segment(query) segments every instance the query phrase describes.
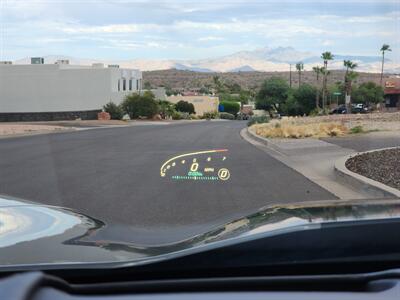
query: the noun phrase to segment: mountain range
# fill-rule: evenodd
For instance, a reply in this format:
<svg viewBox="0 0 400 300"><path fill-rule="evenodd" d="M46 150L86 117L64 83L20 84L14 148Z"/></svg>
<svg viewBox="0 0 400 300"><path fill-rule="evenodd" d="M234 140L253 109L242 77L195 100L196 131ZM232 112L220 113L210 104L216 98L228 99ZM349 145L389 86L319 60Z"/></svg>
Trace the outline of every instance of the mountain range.
<svg viewBox="0 0 400 300"><path fill-rule="evenodd" d="M118 60L110 60L84 59L61 55L50 55L44 57L46 63L53 63L60 59L68 59L70 64L79 65L90 65L93 63L118 64L122 67L139 69L143 71L163 70L170 69L185 70L199 72L239 72L262 71L270 72L273 71L289 71L289 65L292 64L292 70L296 70L294 64L301 61L304 65L304 70L312 70L312 66L322 65L322 60L319 55L311 52L297 50L292 47L281 47L273 48L265 47L250 51L241 51L229 55L213 58L193 60L152 60L148 59ZM381 56L373 56L335 55L335 59L329 62L329 69L343 69L343 60L352 60L358 64L357 71L376 73L380 72L381 66ZM400 73L400 63L385 58L385 72L392 73ZM30 58L24 58L13 62L16 64L25 64L30 63Z"/></svg>

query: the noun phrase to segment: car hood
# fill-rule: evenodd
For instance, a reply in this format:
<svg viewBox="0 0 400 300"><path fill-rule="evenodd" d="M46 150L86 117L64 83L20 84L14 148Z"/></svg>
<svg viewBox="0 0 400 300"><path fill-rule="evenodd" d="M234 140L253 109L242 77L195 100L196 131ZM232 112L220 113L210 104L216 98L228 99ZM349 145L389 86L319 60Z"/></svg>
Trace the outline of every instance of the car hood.
<svg viewBox="0 0 400 300"><path fill-rule="evenodd" d="M277 205L266 207L251 215L238 219L205 233L178 242L155 246L140 245L127 242L120 242L103 237L118 236L119 227L114 224L109 224L67 208L48 206L2 196L0 200L0 270L70 268L86 268L126 266L140 265L187 255L263 237L281 234L285 232L317 227L324 223L360 220L372 220L394 218L400 218L400 200L327 201L298 203L287 205Z"/></svg>

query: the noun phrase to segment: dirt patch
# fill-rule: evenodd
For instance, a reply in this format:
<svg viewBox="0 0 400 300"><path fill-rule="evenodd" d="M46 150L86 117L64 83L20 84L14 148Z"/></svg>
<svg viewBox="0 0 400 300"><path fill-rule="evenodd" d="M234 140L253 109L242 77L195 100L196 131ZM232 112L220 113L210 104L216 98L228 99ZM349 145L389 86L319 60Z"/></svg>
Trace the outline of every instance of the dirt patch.
<svg viewBox="0 0 400 300"><path fill-rule="evenodd" d="M50 132L67 130L67 128L59 126L43 125L23 124L3 123L5 124L0 124L0 136L8 136L21 135L39 133L43 133Z"/></svg>
<svg viewBox="0 0 400 300"><path fill-rule="evenodd" d="M347 160L345 166L351 171L357 173L361 175L380 182L391 187L395 188L400 190L400 148L396 148L394 149L390 149L378 151L370 152L358 155Z"/></svg>

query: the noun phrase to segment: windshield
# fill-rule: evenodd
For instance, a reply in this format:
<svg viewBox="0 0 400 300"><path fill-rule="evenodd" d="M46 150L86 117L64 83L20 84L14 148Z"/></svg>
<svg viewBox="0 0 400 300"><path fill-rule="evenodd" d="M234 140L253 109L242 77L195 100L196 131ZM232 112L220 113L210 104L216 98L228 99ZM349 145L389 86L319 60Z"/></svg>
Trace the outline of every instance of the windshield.
<svg viewBox="0 0 400 300"><path fill-rule="evenodd" d="M113 260L104 251L113 250L119 255L130 247L138 248L169 246L188 241L206 240L208 232L223 238L227 232L240 232L243 236L298 224L359 218L393 217L398 213L393 207L400 195L400 7L399 1L233 1L89 1L34 1L0 0L0 265L67 261L72 252L76 262ZM361 205L376 200L392 200L388 212L380 206L378 215L369 210L361 215L348 208L345 214L336 209L337 217L299 217L291 208L328 206L334 209L345 203ZM74 244L84 250L75 252Z"/></svg>

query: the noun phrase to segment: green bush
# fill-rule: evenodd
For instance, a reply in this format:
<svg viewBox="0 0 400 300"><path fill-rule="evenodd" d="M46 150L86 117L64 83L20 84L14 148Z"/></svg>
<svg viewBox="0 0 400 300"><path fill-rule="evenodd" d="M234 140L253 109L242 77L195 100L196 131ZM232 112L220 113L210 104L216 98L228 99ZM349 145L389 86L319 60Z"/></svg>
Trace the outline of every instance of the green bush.
<svg viewBox="0 0 400 300"><path fill-rule="evenodd" d="M223 106L223 112L229 113L235 115L239 112L240 108L240 104L236 102L227 101L224 101L220 102L220 105Z"/></svg>
<svg viewBox="0 0 400 300"><path fill-rule="evenodd" d="M147 91L142 95L135 93L126 96L121 105L123 112L129 114L130 119L135 119L140 117L144 117L151 118L159 112L159 106L155 98L153 93Z"/></svg>
<svg viewBox="0 0 400 300"><path fill-rule="evenodd" d="M175 104L175 109L180 112L185 112L191 114L195 114L195 109L193 104L182 100Z"/></svg>
<svg viewBox="0 0 400 300"><path fill-rule="evenodd" d="M201 119L216 119L218 116L218 112L214 111L210 112L205 112L201 117Z"/></svg>
<svg viewBox="0 0 400 300"><path fill-rule="evenodd" d="M159 112L160 116L164 119L171 117L172 117L172 115L175 111L174 104L173 104L170 102L162 100L159 100L158 102L159 108Z"/></svg>
<svg viewBox="0 0 400 300"><path fill-rule="evenodd" d="M363 127L359 125L359 126L352 127L350 130L350 133L353 134L363 133L364 132Z"/></svg>
<svg viewBox="0 0 400 300"><path fill-rule="evenodd" d="M293 91L293 97L296 104L296 115L302 115L306 114L306 115L310 114L311 111L316 108L316 102L315 104L316 95L317 91L316 88L308 84L302 84L301 86Z"/></svg>
<svg viewBox="0 0 400 300"><path fill-rule="evenodd" d="M261 87L256 97L256 109L261 109L269 111L279 111L280 106L285 103L289 95L290 88L286 80L282 78L278 77L271 77L262 83Z"/></svg>
<svg viewBox="0 0 400 300"><path fill-rule="evenodd" d="M180 112L174 111L176 112L173 112L171 117L172 117L173 120L181 120L182 118L182 116Z"/></svg>
<svg viewBox="0 0 400 300"><path fill-rule="evenodd" d="M365 103L368 105L372 103L379 103L383 101L384 99L384 91L382 87L378 85L373 82L366 82L364 83L363 83L357 88L355 90L352 94L352 102L355 103Z"/></svg>
<svg viewBox="0 0 400 300"><path fill-rule="evenodd" d="M248 121L247 125L250 126L255 124L268 123L270 120L271 119L267 116L254 116Z"/></svg>
<svg viewBox="0 0 400 300"><path fill-rule="evenodd" d="M235 120L235 116L232 114L224 112L220 112L222 113L219 113L219 117L220 119Z"/></svg>
<svg viewBox="0 0 400 300"><path fill-rule="evenodd" d="M110 102L103 106L104 111L110 114L111 119L116 120L121 120L124 114L123 111L120 106L112 102Z"/></svg>

